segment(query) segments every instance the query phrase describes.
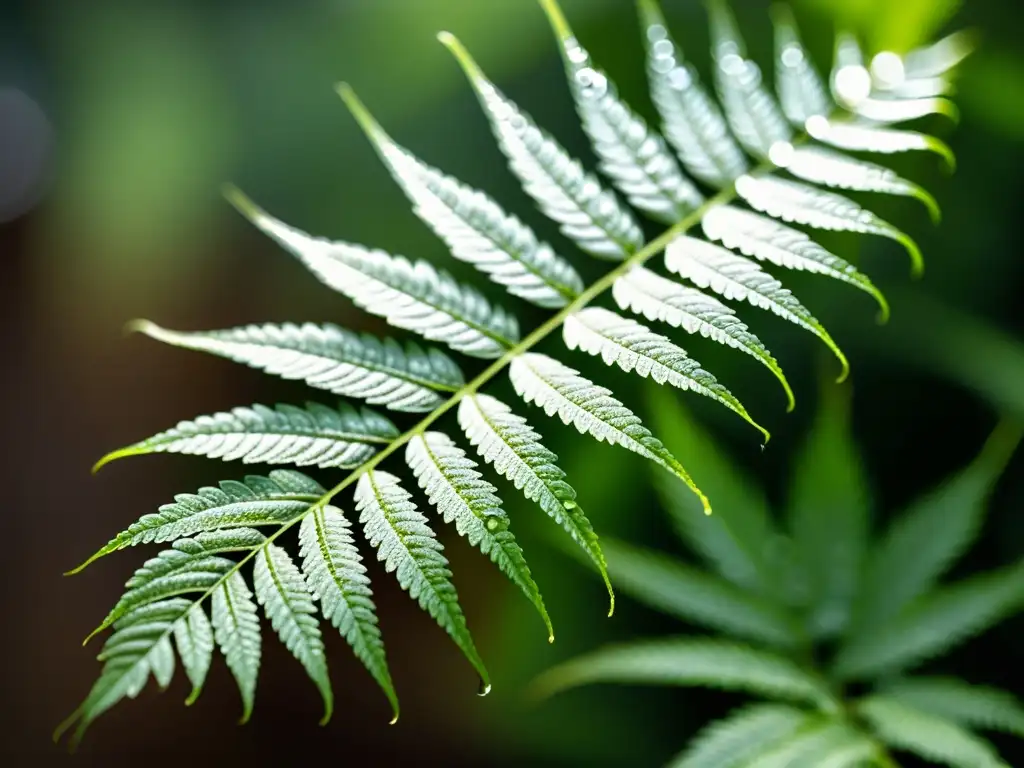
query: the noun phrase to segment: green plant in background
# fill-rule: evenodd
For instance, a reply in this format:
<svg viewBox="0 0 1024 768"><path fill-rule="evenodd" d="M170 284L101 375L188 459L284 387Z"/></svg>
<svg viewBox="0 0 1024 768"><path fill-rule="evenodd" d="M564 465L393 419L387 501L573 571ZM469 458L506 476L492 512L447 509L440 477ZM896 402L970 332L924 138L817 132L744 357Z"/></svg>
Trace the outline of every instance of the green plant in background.
<svg viewBox="0 0 1024 768"><path fill-rule="evenodd" d="M636 641L602 649L550 670L537 683L539 692L550 693L585 684L605 682L709 687L752 694L769 701L742 706L704 728L671 764L679 768L895 766L886 749L915 753L926 760L956 767L1003 765L995 751L975 730L998 730L1024 737L1024 709L1010 693L955 678L910 675L915 668L1001 620L1024 604L1024 561L949 583L941 578L976 539L983 522L987 497L1024 433L1017 424L1000 423L975 462L914 502L883 531L870 536L870 494L848 426L848 404L835 392L826 395L826 403L796 464L782 527L778 525L763 499L670 396L656 397L659 425L679 438L678 454L692 461L695 473L716 495L723 513L709 520L673 484L658 484L679 538L704 561L707 571L663 553L609 540L603 542L611 574L619 589L651 607L723 634Z"/></svg>
<svg viewBox="0 0 1024 768"><path fill-rule="evenodd" d="M166 687L176 665L172 637L197 697L218 644L241 690L245 720L252 711L261 652L257 603L323 695L326 721L334 707L317 612L338 628L399 713L367 577L346 514L331 502L351 486L364 535L399 582L455 641L481 677L481 694L491 687L462 612L441 545L399 477L378 467L401 448L414 477L442 518L493 560L535 606L552 640L553 625L495 490L454 439L432 427L456 408L459 425L480 456L563 528L604 576L614 606L602 549L557 460L522 416L481 389L505 369L517 394L585 434L642 454L683 482L708 514L711 504L673 454L608 390L534 347L559 329L566 344L655 381L711 397L762 431L735 397L671 339L618 312L589 304L610 294L619 310L703 336L751 355L780 381L792 408L793 393L777 361L718 295L768 310L819 337L848 371L847 360L819 321L757 261L832 277L869 293L888 314L885 298L864 274L790 225L880 235L904 244L919 274L922 256L909 236L854 202L821 186L916 197L937 213L934 201L923 189L888 170L846 153L930 150L953 159L939 139L886 124L951 110L943 98L918 96L910 86L946 76L963 52L948 41L914 52L882 69L875 88L854 42L843 37L831 80L838 107L814 71L785 12L777 13L779 108L746 51L723 3L710 3L718 108L674 43L653 0L639 3L653 101L663 121L665 140L626 104L571 31L554 0L540 0L557 37L577 110L604 175L634 208L669 227L650 240L629 208L492 84L454 36L439 36L465 71L513 172L541 209L581 251L616 265L588 287L570 263L489 198L422 162L390 138L346 85L339 92L421 218L447 243L454 258L470 263L511 294L555 313L523 338L514 314L429 264L350 244L314 238L273 218L232 187L226 196L248 219L290 251L322 281L391 325L491 363L467 381L459 364L440 351L354 333L331 325L272 324L198 333L174 332L141 321L133 327L170 344L217 354L329 392L403 413L426 413L419 422L400 429L380 413L346 404L239 408L189 421L102 458L97 467L122 456L167 452L257 463L352 470L330 489L293 470L279 470L187 494L134 523L86 562L138 543L174 543L136 572L119 602L93 634L113 628L99 658L105 663L97 684L62 729L75 724L77 740L92 721L123 698L137 695L151 674ZM295 525L299 535L299 564L280 544ZM696 287L659 275L650 259L665 250L664 268ZM253 561L252 588L240 569ZM714 193L708 198L683 169Z"/></svg>

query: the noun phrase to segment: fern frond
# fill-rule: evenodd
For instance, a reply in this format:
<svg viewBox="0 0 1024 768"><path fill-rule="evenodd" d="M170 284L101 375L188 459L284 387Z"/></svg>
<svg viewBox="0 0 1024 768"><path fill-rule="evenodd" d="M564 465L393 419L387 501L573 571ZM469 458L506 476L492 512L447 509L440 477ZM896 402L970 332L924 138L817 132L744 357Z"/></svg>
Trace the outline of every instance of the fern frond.
<svg viewBox="0 0 1024 768"><path fill-rule="evenodd" d="M886 697L932 715L946 719L964 727L1000 731L1024 737L1024 707L1014 695L1004 690L971 684L957 678L925 677L911 677L898 680L883 687L882 692Z"/></svg>
<svg viewBox="0 0 1024 768"><path fill-rule="evenodd" d="M771 17L774 25L776 62L775 71L776 89L783 112L792 125L803 128L809 118L816 116L827 116L833 111L834 107L823 83L801 40L792 12L787 5L776 4L771 7Z"/></svg>
<svg viewBox="0 0 1024 768"><path fill-rule="evenodd" d="M642 247L644 240L642 232L628 209L622 205L614 194L602 188L597 179L586 171L552 136L536 126L532 119L492 84L459 41L449 33L442 33L438 38L454 54L474 89L501 149L508 159L510 168L546 215L560 225L561 232L587 253L600 258L622 260Z"/></svg>
<svg viewBox="0 0 1024 768"><path fill-rule="evenodd" d="M657 0L639 0L639 8L647 54L647 70L652 100L661 117L665 137L672 145L687 171L712 187L723 188L748 170L748 164L732 136L718 106L701 84L696 70L684 61L681 50L669 33Z"/></svg>
<svg viewBox="0 0 1024 768"><path fill-rule="evenodd" d="M938 154L946 161L947 166L951 171L955 166L955 157L951 149L938 138L916 131L893 129L868 124L831 121L818 115L809 119L806 126L808 134L818 141L838 149L850 151L886 154L901 153L911 151L928 151Z"/></svg>
<svg viewBox="0 0 1024 768"><path fill-rule="evenodd" d="M202 533L193 538L176 540L171 548L161 551L157 556L146 561L126 584L127 590L91 637L109 627L127 614L153 602L188 593L203 593L219 584L225 575L232 571L235 565L234 561L217 555L224 553L253 550L264 542L265 537L256 530L243 528Z"/></svg>
<svg viewBox="0 0 1024 768"><path fill-rule="evenodd" d="M889 308L886 299L869 278L845 260L833 254L809 238L805 233L765 216L728 205L721 205L709 210L700 223L705 236L745 255L786 268L823 275L857 287L872 296L880 305L880 321L888 320Z"/></svg>
<svg viewBox="0 0 1024 768"><path fill-rule="evenodd" d="M558 39L576 108L603 172L634 206L660 221L672 224L696 210L704 201L698 190L682 173L662 137L648 127L645 121L620 98L614 84L603 71L595 67L587 50L580 45L554 0L540 0Z"/></svg>
<svg viewBox="0 0 1024 768"><path fill-rule="evenodd" d="M901 177L886 167L848 156L820 146L797 146L782 165L786 171L804 181L834 188L912 197L922 202L926 207L933 222L938 223L941 214L935 198L920 186Z"/></svg>
<svg viewBox="0 0 1024 768"><path fill-rule="evenodd" d="M476 464L445 433L427 432L412 438L406 448L406 459L420 486L447 523L455 523L458 533L491 559L508 578L519 587L537 610L547 629L549 642L554 642L553 628L538 587L533 578L522 551L509 528L509 520L493 485L482 479Z"/></svg>
<svg viewBox="0 0 1024 768"><path fill-rule="evenodd" d="M688 566L679 561L654 551L634 547L622 542L605 539L604 546L610 573L619 589L651 607L694 623L721 631L736 637L760 641L776 647L792 647L801 643L800 630L796 623L775 604L742 591L724 580Z"/></svg>
<svg viewBox="0 0 1024 768"><path fill-rule="evenodd" d="M655 487L679 537L718 574L747 593L774 599L778 597L777 568L771 557L779 539L764 496L716 445L714 440L667 389L657 388L651 392L650 414L673 450L693 471L723 513L707 518L692 495L664 473L657 472Z"/></svg>
<svg viewBox="0 0 1024 768"><path fill-rule="evenodd" d="M240 460L244 463L290 463L301 466L337 467L346 468L357 467L398 436L398 430L387 418L365 408L358 412L352 407L342 402L337 409L308 402L305 409L280 403L274 409L259 404L179 422L177 426L140 442L112 452L100 459L94 467L94 473L111 461L129 456L162 453L198 455L230 461Z"/></svg>
<svg viewBox="0 0 1024 768"><path fill-rule="evenodd" d="M855 106L855 113L864 119L880 125L908 122L932 115L944 115L955 122L959 120L959 111L955 104L948 99L940 96L926 96L922 97L890 99L866 98Z"/></svg>
<svg viewBox="0 0 1024 768"><path fill-rule="evenodd" d="M771 748L773 744L796 734L809 717L806 711L782 704L764 703L750 705L733 711L728 715L705 726L691 741L687 749L668 764L668 768L738 768Z"/></svg>
<svg viewBox="0 0 1024 768"><path fill-rule="evenodd" d="M769 91L763 86L761 71L757 64L746 57L745 46L738 32L730 11L723 0L711 0L708 4L711 22L712 51L715 64L714 70L716 86L729 125L742 146L755 157L768 159L775 145L791 142L793 134Z"/></svg>
<svg viewBox="0 0 1024 768"><path fill-rule="evenodd" d="M596 535L590 522L576 500L576 492L565 480L565 474L557 465L557 456L543 446L537 433L504 403L488 395L477 394L464 397L459 406L458 420L466 436L482 458L510 481L566 531L598 569L609 593L610 607L609 616L614 609L614 595L607 571L607 565Z"/></svg>
<svg viewBox="0 0 1024 768"><path fill-rule="evenodd" d="M447 273L422 260L411 262L405 258L351 244L315 238L272 217L235 189L227 189L227 197L237 209L256 226L300 259L322 282L351 299L358 307L384 318L393 326L417 333L430 340L442 342L454 349L474 357L496 358L520 339L516 318L499 306L492 307L475 288L458 283Z"/></svg>
<svg viewBox="0 0 1024 768"><path fill-rule="evenodd" d="M687 639L643 641L604 648L569 661L544 673L537 681L537 690L545 696L592 683L617 683L706 687L724 690L736 690L783 700L826 706L831 703L831 696L825 683L784 657L728 641Z"/></svg>
<svg viewBox="0 0 1024 768"><path fill-rule="evenodd" d="M611 395L610 391L580 376L578 372L545 355L528 352L513 359L509 367L509 377L516 392L527 402L542 408L549 417L557 414L565 425L572 424L581 434L586 433L598 440L618 445L652 460L683 481L699 497L706 513L711 514L711 504L676 459L642 424L638 417Z"/></svg>
<svg viewBox="0 0 1024 768"><path fill-rule="evenodd" d="M744 764L742 768L862 768L865 764L878 765L879 748L867 737L845 722L816 715L808 715L797 732L777 745Z"/></svg>
<svg viewBox="0 0 1024 768"><path fill-rule="evenodd" d="M888 623L856 634L840 649L835 661L834 673L842 679L858 679L908 669L981 631L1024 605L1024 562L964 580L926 595Z"/></svg>
<svg viewBox="0 0 1024 768"><path fill-rule="evenodd" d="M356 487L355 499L366 539L378 552L378 557L388 572L394 572L400 585L449 635L480 675L482 695L490 690L488 675L469 632L441 545L437 540L426 519L410 500L410 494L402 488L397 477L385 472L372 470L360 476Z"/></svg>
<svg viewBox="0 0 1024 768"><path fill-rule="evenodd" d="M447 244L454 258L472 265L510 293L544 308L560 308L583 292L583 281L571 265L555 253L547 243L538 241L534 232L517 218L506 213L487 195L466 185L421 161L400 145L396 144L371 115L348 85L338 86L339 93L385 163L414 206L414 212Z"/></svg>
<svg viewBox="0 0 1024 768"><path fill-rule="evenodd" d="M238 686L243 704L243 714L240 722L245 723L251 718L262 651L261 637L256 605L249 589L241 575L235 571L213 591L211 615L215 639Z"/></svg>
<svg viewBox="0 0 1024 768"><path fill-rule="evenodd" d="M272 626L287 648L302 665L319 690L324 702L324 713L320 724L327 724L333 712L333 697L316 608L302 574L287 552L279 546L269 543L260 549L255 560L253 580L256 596Z"/></svg>
<svg viewBox="0 0 1024 768"><path fill-rule="evenodd" d="M672 272L692 282L700 289L709 288L727 299L746 300L752 305L769 311L817 336L836 356L842 367L838 382L844 381L849 372L849 365L844 355L818 320L777 280L765 272L754 262L717 245L684 235L671 242L665 252L665 266Z"/></svg>
<svg viewBox="0 0 1024 768"><path fill-rule="evenodd" d="M1020 426L1003 423L992 433L983 451L969 467L917 502L894 522L876 547L862 578L859 598L855 607L855 624L860 631L869 632L932 587L937 579L957 560L975 538L981 525L988 496L1022 437Z"/></svg>
<svg viewBox="0 0 1024 768"><path fill-rule="evenodd" d="M164 329L147 321L136 321L131 328L173 346L206 352L257 368L290 380L301 380L312 387L399 411L419 412L431 410L443 402L439 394L457 391L464 383L462 372L452 360L437 349L424 350L410 342L402 345L390 338L380 339L368 334L358 334L331 324L267 324L204 332L180 332Z"/></svg>
<svg viewBox="0 0 1024 768"><path fill-rule="evenodd" d="M175 621L173 626L175 643L187 676L193 687L192 691L186 701L186 705L192 704L198 697L204 685L212 660L214 645L213 627L202 605L193 602L182 619Z"/></svg>
<svg viewBox="0 0 1024 768"><path fill-rule="evenodd" d="M752 419L739 401L711 374L706 371L681 348L672 343L669 339L653 332L641 324L599 307L587 307L567 317L563 324L563 339L570 349L578 349L599 357L608 365L617 365L626 372L634 371L644 378L649 377L661 385L666 383L685 391L694 391L718 402L733 411L763 434L767 444L770 434Z"/></svg>
<svg viewBox="0 0 1024 768"><path fill-rule="evenodd" d="M902 231L843 196L800 183L764 175L758 176L744 175L736 181L737 194L752 207L773 217L819 229L854 232L878 235L894 240L904 246L911 258L913 274L920 275L923 270L923 258L915 242Z"/></svg>
<svg viewBox="0 0 1024 768"><path fill-rule="evenodd" d="M643 316L652 321L659 321L693 334L699 334L716 342L742 351L754 357L772 372L782 385L788 399L788 409L792 410L794 403L792 391L779 365L762 343L736 316L732 310L713 297L660 276L638 265L616 279L612 287L613 297L620 308Z"/></svg>
<svg viewBox="0 0 1024 768"><path fill-rule="evenodd" d="M299 536L302 567L310 593L320 601L324 617L336 627L359 659L381 687L393 709L393 722L397 721L400 709L388 667L369 580L352 535L350 523L338 508L326 505L316 507L302 520Z"/></svg>
<svg viewBox="0 0 1024 768"><path fill-rule="evenodd" d="M927 713L883 695L875 695L862 700L856 704L857 713L864 718L882 741L894 748L911 752L929 761L933 761L956 768L998 768L1005 765L990 744L950 721Z"/></svg>
<svg viewBox="0 0 1024 768"><path fill-rule="evenodd" d="M135 698L145 686L151 673L165 686L168 678L168 663L173 668L173 648L168 662L168 638L178 623L183 621L191 604L186 598L171 598L140 607L122 617L115 626L115 631L106 642L99 658L104 663L101 673L86 698L73 714L58 727L55 736L59 736L70 727L75 726L73 743L77 744L93 721L124 698Z"/></svg>
<svg viewBox="0 0 1024 768"><path fill-rule="evenodd" d="M219 488L209 487L200 488L196 494L180 494L175 497L175 503L162 505L156 514L146 514L118 535L81 565L68 573L76 573L101 557L127 547L147 543L160 543L222 528L250 527L266 525L280 525L301 515L326 492L320 484L298 472L290 470L273 470L267 478L251 475L245 477L243 482L221 481Z"/></svg>

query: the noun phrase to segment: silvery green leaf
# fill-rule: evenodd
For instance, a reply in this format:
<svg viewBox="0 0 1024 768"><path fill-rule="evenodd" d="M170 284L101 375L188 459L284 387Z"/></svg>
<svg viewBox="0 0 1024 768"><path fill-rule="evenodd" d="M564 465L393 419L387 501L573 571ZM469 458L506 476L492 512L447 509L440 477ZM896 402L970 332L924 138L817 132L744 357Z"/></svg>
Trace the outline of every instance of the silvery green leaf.
<svg viewBox="0 0 1024 768"><path fill-rule="evenodd" d="M672 145L687 171L700 180L714 187L725 187L748 169L747 161L733 138L718 106L702 85L695 69L683 60L682 51L669 34L666 24L656 0L640 0L639 6L647 53L647 70L652 100L660 115L665 136Z"/></svg>
<svg viewBox="0 0 1024 768"><path fill-rule="evenodd" d="M487 195L422 162L406 149L393 141L370 114L346 84L338 88L339 92L395 178L413 204L415 213L444 240L455 258L472 265L513 294L544 308L560 308L575 298L583 289L582 280L570 264L556 254L548 244L538 241L533 231L517 218L506 213Z"/></svg>
<svg viewBox="0 0 1024 768"><path fill-rule="evenodd" d="M644 240L641 230L627 208L574 158L549 134L538 127L530 117L491 83L458 40L447 32L438 37L453 52L474 89L502 151L506 155L511 169L545 214L559 225L563 234L589 254L605 259L622 260L642 247Z"/></svg>
<svg viewBox="0 0 1024 768"><path fill-rule="evenodd" d="M518 323L514 317L499 306L492 307L476 289L458 283L447 273L422 260L411 262L406 258L348 243L315 238L272 217L235 189L229 188L226 194L234 206L257 227L299 258L321 281L348 297L360 307L387 320L391 325L417 333L430 340L442 342L454 349L475 357L496 358L519 339Z"/></svg>
<svg viewBox="0 0 1024 768"><path fill-rule="evenodd" d="M230 329L199 332L183 332L168 330L147 321L136 321L132 327L151 337L175 346L212 353L291 380L301 380L312 387L399 411L429 411L443 401L438 393L455 392L464 382L462 372L451 359L437 349L424 350L410 342L403 345L390 338L380 339L369 334L358 334L329 323L296 325L291 323L252 325Z"/></svg>

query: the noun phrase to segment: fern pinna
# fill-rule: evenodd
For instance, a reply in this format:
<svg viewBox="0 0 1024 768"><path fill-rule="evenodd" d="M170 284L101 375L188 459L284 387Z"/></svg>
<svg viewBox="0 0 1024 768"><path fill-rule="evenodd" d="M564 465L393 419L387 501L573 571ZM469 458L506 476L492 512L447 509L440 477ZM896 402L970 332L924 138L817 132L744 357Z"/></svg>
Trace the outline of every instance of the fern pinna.
<svg viewBox="0 0 1024 768"><path fill-rule="evenodd" d="M837 107L806 56L789 16L778 16L778 104L763 82L722 2L710 3L718 107L670 36L655 0L639 0L652 98L664 128L664 138L628 105L572 33L555 0L540 0L557 38L578 113L610 189L491 83L460 42L446 32L438 36L464 70L513 173L540 208L580 250L615 266L587 287L571 263L486 195L426 164L389 137L346 84L337 90L421 218L464 260L519 299L553 311L551 318L524 336L513 313L432 265L358 245L313 237L270 216L233 187L226 196L245 217L296 257L320 280L391 325L490 364L467 381L459 364L439 349L359 334L331 325L270 324L206 332L176 332L141 321L134 328L169 344L216 354L325 391L401 413L426 413L418 423L401 430L379 412L346 404L254 405L187 421L102 459L165 451L248 462L349 470L329 490L295 470L280 469L184 494L127 528L88 561L135 544L170 541L172 546L144 564L97 632L113 629L99 657L104 665L96 685L66 724L78 739L93 720L123 698L137 695L151 674L166 687L176 663L172 637L197 697L218 645L241 690L245 718L253 707L261 645L257 604L320 690L328 718L333 702L317 613L334 623L398 711L365 567L355 546L351 514L399 584L447 631L480 675L483 693L491 684L467 626L443 551L428 517L417 508L396 465L386 472L381 464L401 449L414 479L443 518L493 561L533 604L553 639L547 610L495 490L457 441L434 426L453 410L468 444L566 532L601 572L615 605L599 541L556 457L522 414L481 390L506 370L517 394L582 432L646 456L693 490L706 513L712 506L677 459L612 392L533 347L558 329L568 345L640 375L712 398L765 434L736 398L672 339L671 327L698 334L750 355L778 379L792 408L793 394L777 360L724 300L748 301L817 335L848 371L845 356L808 309L758 262L830 276L869 293L887 316L886 300L866 275L789 224L879 235L903 243L919 273L921 256L907 234L828 187L913 196L935 211L934 200L917 185L846 152L931 150L952 159L944 144L933 138L886 124L936 111L944 101L913 95L919 78L945 78L964 46L955 39L897 60L903 77L874 83L846 37L831 80ZM669 227L648 241L632 209ZM298 525L299 559L278 545L282 534ZM664 250L668 278L647 262ZM609 292L619 310L589 305ZM333 502L351 488L355 507ZM252 561L252 581L240 570Z"/></svg>
<svg viewBox="0 0 1024 768"><path fill-rule="evenodd" d="M833 388L798 458L783 515L775 515L758 489L730 463L680 404L660 390L653 392L658 424L674 435L673 447L686 458L733 514L706 519L690 496L673 483L656 483L676 535L701 562L700 567L657 550L610 540L604 542L610 573L621 592L658 611L714 633L628 641L596 650L545 672L535 685L543 695L594 683L700 687L754 696L758 701L741 704L702 728L666 766L670 768L897 768L893 752L914 754L926 764L966 768L1006 768L996 749L978 730L1024 737L1024 706L1008 691L920 671L920 667L1021 609L1024 604L1024 559L969 577L949 581L945 576L980 534L989 496L1024 435L1019 422L1001 422L973 462L915 501L871 540L871 492L850 430L849 403Z"/></svg>

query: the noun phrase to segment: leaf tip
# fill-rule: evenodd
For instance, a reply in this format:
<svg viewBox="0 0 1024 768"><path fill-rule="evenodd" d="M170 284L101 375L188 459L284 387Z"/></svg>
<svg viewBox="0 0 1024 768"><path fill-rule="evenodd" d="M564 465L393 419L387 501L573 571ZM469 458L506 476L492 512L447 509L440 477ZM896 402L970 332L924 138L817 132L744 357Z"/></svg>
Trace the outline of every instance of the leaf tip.
<svg viewBox="0 0 1024 768"><path fill-rule="evenodd" d="M346 82L339 82L334 87L335 91L344 103L365 133L373 140L378 140L386 136L385 132L358 96L353 88Z"/></svg>
<svg viewBox="0 0 1024 768"><path fill-rule="evenodd" d="M257 205L236 186L230 183L224 183L221 188L223 196L236 210L249 220L254 221L265 215L265 212Z"/></svg>
<svg viewBox="0 0 1024 768"><path fill-rule="evenodd" d="M399 719L399 714L396 710L393 716L389 722L388 724L391 725L396 725Z"/></svg>
<svg viewBox="0 0 1024 768"><path fill-rule="evenodd" d="M560 41L567 41L573 37L573 33L561 8L556 0L538 0L541 7L546 15L553 30Z"/></svg>
<svg viewBox="0 0 1024 768"><path fill-rule="evenodd" d="M95 475L104 467L110 463L121 458L135 454L136 450L132 447L128 447L109 452L99 459L91 468L91 474Z"/></svg>
<svg viewBox="0 0 1024 768"><path fill-rule="evenodd" d="M200 686L195 686L189 695L184 702L184 706L192 706L196 701L201 693L202 689Z"/></svg>

